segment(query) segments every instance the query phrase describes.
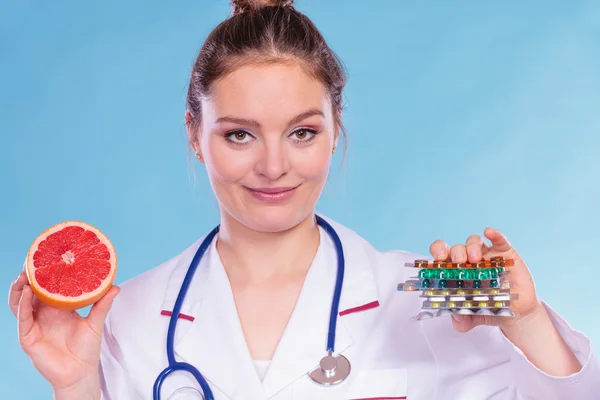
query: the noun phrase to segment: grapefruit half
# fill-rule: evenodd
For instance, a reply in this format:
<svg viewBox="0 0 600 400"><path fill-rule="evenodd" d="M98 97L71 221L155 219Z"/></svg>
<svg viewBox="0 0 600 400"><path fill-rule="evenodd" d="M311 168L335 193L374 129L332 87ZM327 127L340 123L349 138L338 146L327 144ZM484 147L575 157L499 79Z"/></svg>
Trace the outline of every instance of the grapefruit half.
<svg viewBox="0 0 600 400"><path fill-rule="evenodd" d="M107 237L99 230L93 226L79 221L66 221L50 227L36 238L29 250L26 263L26 273L30 284L33 291L42 302L52 307L67 310L76 310L93 304L102 298L112 286L116 274L117 258L113 245Z"/></svg>

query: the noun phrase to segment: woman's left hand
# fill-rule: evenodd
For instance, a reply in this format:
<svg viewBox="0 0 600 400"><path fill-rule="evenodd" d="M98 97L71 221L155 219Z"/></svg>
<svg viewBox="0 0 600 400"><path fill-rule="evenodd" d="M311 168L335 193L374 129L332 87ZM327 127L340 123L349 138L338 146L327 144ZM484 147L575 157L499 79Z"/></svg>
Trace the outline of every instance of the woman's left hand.
<svg viewBox="0 0 600 400"><path fill-rule="evenodd" d="M466 332L476 326L485 325L498 326L502 328L506 328L515 324L544 310L537 296L534 282L531 274L524 262L505 236L500 231L490 228L486 228L483 234L491 242L491 246L486 243L481 235L470 235L464 244L459 244L451 247L441 240L435 241L430 247L431 254L437 260L457 262L479 262L483 258L487 259L498 256L514 260L514 266L506 268L511 271L508 277L513 288L512 292L518 293L518 300L511 300L511 310L518 316L514 318L493 316L453 316L453 325L458 332Z"/></svg>

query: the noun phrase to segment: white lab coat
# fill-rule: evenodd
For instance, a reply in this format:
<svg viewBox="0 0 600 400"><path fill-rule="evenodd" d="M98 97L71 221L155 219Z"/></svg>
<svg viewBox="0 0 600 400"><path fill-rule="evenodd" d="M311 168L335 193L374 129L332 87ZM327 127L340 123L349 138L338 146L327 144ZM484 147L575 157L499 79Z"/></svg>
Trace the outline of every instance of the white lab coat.
<svg viewBox="0 0 600 400"><path fill-rule="evenodd" d="M199 266L183 306L177 328L175 351L177 359L195 365L207 380L216 399L256 400L381 399L435 400L529 399L600 399L600 368L587 338L574 330L547 306L556 326L583 366L581 371L569 377L552 377L537 369L495 327L479 327L462 335L453 329L450 317L442 317L418 322L410 319L420 311L421 300L416 293L397 292L397 284L414 275L414 271L403 264L424 257L402 251L379 252L354 232L330 220L342 240L346 262L346 268L337 326L336 351L345 355L353 365L350 378L338 386L322 387L313 383L306 375L325 354L330 308L336 273L336 255L334 246L326 232L321 229L321 242L290 320L265 377L261 383L247 348L236 310L230 285L213 242ZM123 284L107 319L101 354L102 400L152 399L153 381L167 365L165 345L169 318L182 281L201 239L177 257ZM199 387L191 375L176 371L163 384L163 400L178 387L187 386Z"/></svg>

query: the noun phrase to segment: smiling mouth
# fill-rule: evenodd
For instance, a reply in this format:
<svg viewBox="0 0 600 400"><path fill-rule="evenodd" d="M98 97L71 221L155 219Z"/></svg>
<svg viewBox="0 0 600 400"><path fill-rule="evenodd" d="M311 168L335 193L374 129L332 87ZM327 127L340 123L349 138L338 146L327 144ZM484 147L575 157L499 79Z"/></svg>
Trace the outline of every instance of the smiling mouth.
<svg viewBox="0 0 600 400"><path fill-rule="evenodd" d="M293 196L297 189L300 185L293 187L264 188L254 188L245 187L249 192L252 196L259 200L266 202L280 202L288 199Z"/></svg>

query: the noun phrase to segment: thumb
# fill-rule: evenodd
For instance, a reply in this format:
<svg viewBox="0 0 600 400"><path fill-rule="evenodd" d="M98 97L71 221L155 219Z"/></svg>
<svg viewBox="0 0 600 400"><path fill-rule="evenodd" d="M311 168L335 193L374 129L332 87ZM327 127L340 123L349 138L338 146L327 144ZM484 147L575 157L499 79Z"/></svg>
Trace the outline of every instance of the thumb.
<svg viewBox="0 0 600 400"><path fill-rule="evenodd" d="M115 298L120 291L120 288L117 286L112 286L110 290L97 302L93 305L89 313L87 318L89 322L94 328L98 332L103 332L103 325L109 311Z"/></svg>
<svg viewBox="0 0 600 400"><path fill-rule="evenodd" d="M504 252L508 251L512 249L512 245L511 244L503 233L495 229L489 227L484 230L484 236L489 239L492 244L492 249L497 251Z"/></svg>

